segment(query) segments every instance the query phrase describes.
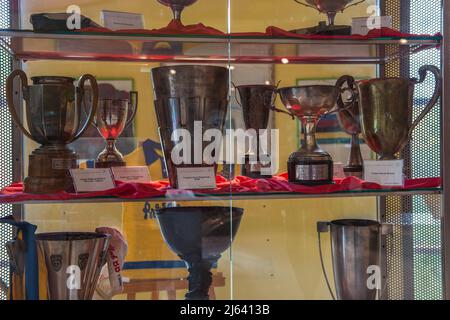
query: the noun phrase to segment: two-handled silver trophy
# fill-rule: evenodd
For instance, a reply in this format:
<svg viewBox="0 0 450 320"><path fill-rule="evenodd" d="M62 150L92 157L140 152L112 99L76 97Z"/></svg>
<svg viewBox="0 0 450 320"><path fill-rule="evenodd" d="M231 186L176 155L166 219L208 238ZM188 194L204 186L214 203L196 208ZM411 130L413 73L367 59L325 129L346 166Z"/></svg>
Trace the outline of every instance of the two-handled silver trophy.
<svg viewBox="0 0 450 320"><path fill-rule="evenodd" d="M305 185L316 185L329 184L333 183L333 161L331 155L319 147L315 136L317 125L321 118L327 115L338 111L337 103L342 92L339 81L336 85L315 85L281 88L279 91L282 101L288 111L299 119L301 124L304 137L301 143L301 148L297 151L290 155L288 163L288 174L290 182ZM347 107L351 105L353 99L351 99L345 107ZM352 90L345 89L353 96Z"/></svg>

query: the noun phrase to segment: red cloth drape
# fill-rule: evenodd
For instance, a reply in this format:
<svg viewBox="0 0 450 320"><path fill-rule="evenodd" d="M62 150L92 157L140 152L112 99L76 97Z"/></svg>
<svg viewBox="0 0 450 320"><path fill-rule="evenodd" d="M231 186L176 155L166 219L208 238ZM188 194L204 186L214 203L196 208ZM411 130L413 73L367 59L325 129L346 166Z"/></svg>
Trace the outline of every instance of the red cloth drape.
<svg viewBox="0 0 450 320"><path fill-rule="evenodd" d="M301 35L293 33L278 27L272 26L267 27L265 32L243 32L227 34L217 29L200 24L202 23L191 25L184 25L180 22L176 20L172 20L167 26L159 29L153 29L149 30L145 29L132 29L113 31L106 28L99 28L91 27L82 29L81 32L94 32L101 33L103 32L123 34L137 34L160 35L198 35L221 36L252 37L283 37L314 40L339 39L356 40L366 40L376 38L385 38L383 37L394 38L429 37L431 35L422 35L403 33L393 29L387 28L376 29L372 30L366 35L329 36L323 35ZM440 36L440 34L436 34L435 36Z"/></svg>
<svg viewBox="0 0 450 320"><path fill-rule="evenodd" d="M217 188L213 190L195 190L195 193L201 193L206 195L221 194L272 193L285 192L304 194L327 194L351 191L367 191L384 189L393 190L408 190L437 188L441 186L441 178L427 178L406 180L404 187L386 187L373 183L366 182L354 177L350 177L343 179L336 179L334 184L319 186L306 186L293 184L288 182L286 172L270 179L253 179L246 177L239 176L230 181L220 176L217 176ZM177 194L189 194L193 191L179 190L171 189L168 182L164 180L147 183L127 183L117 182L117 187L113 189L105 191L79 194L63 192L55 194L38 195L23 193L23 183L16 183L0 191L0 203L11 203L25 201L49 201L53 200L56 201L73 200L100 197L110 197L122 199L145 199L155 197L170 197Z"/></svg>

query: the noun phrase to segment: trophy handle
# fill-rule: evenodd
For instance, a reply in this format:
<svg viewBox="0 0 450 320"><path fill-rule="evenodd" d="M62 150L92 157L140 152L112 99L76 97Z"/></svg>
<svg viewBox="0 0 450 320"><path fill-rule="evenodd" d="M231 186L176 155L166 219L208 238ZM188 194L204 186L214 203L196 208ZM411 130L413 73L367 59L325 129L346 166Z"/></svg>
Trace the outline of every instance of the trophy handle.
<svg viewBox="0 0 450 320"><path fill-rule="evenodd" d="M410 130L409 135L411 137L413 131L417 126L423 119L433 108L437 103L441 95L442 87L442 76L439 69L437 67L430 65L425 65L420 68L419 71L420 78L418 79L415 78L410 80L415 84L419 84L424 82L426 78L427 72L431 72L434 76L436 84L435 85L435 89L433 95L431 99L425 108L422 112L413 123Z"/></svg>
<svg viewBox="0 0 450 320"><path fill-rule="evenodd" d="M301 5L302 5L306 7L312 8L318 11L319 12L321 11L316 7L302 2L298 0L293 0L296 2Z"/></svg>
<svg viewBox="0 0 450 320"><path fill-rule="evenodd" d="M329 114L336 111L340 112L345 111L349 112L350 115L355 122L357 121L357 117L351 112L351 109L354 105L357 100L357 92L355 86L355 80L352 76L344 75L339 78L336 83L336 87L340 93L336 104L337 108L330 111ZM344 103L342 99L342 94L345 92L350 92L351 96L349 103ZM342 86L347 83L348 87L344 88Z"/></svg>
<svg viewBox="0 0 450 320"><path fill-rule="evenodd" d="M138 104L138 92L134 91L131 91L130 94L130 106L133 108L132 113L130 117L127 121L125 125L124 129L128 128L129 126L133 121L136 116L137 112Z"/></svg>
<svg viewBox="0 0 450 320"><path fill-rule="evenodd" d="M231 82L232 85L234 89L234 93L236 101L240 107L243 107L241 103L237 93L238 92L237 87L234 82Z"/></svg>
<svg viewBox="0 0 450 320"><path fill-rule="evenodd" d="M84 100L85 94L84 86L86 81L89 81L91 85L93 93L93 98L92 104L89 115L86 121L82 127L68 143L72 142L79 138L86 130L91 123L93 123L96 113L98 105L98 101L99 91L97 82L94 76L89 74L81 76L78 83L77 92L80 96L77 100L78 105L77 107L80 111Z"/></svg>
<svg viewBox="0 0 450 320"><path fill-rule="evenodd" d="M15 70L7 77L6 87L6 91L8 107L10 113L14 122L22 131L26 136L34 141L34 139L30 132L24 127L16 111L14 103L14 80L17 76L20 78L23 95L27 107L28 109L28 104L29 92L27 83L28 83L27 75L21 70Z"/></svg>
<svg viewBox="0 0 450 320"><path fill-rule="evenodd" d="M330 230L330 222L317 222L318 243L320 257L321 265L324 277L331 296L333 300L336 300L335 296L333 292L325 266L323 258L322 246L321 237L321 233L328 233Z"/></svg>
<svg viewBox="0 0 450 320"><path fill-rule="evenodd" d="M269 108L273 111L279 113L281 113L289 115L292 119L293 120L295 120L295 116L290 112L276 108L275 104L279 91L278 92L278 87L281 81L279 81L276 87L275 92L275 97L272 102L272 106Z"/></svg>

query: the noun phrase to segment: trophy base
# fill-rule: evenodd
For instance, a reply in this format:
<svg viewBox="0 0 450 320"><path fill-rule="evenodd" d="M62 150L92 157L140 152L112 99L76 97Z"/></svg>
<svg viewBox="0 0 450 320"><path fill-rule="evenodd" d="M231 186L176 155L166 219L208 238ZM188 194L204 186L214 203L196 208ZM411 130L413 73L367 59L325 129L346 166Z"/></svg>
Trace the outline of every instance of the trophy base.
<svg viewBox="0 0 450 320"><path fill-rule="evenodd" d="M109 168L118 167L122 167L126 166L126 162L122 161L105 161L107 162L101 161L96 161L95 164L95 168Z"/></svg>
<svg viewBox="0 0 450 320"><path fill-rule="evenodd" d="M29 157L29 168L28 176L24 181L24 193L43 194L55 193L63 191L69 191L73 190L73 182L69 170L78 168L77 160L77 156L75 152L71 150L65 145L50 145L46 146L42 146L34 151Z"/></svg>
<svg viewBox="0 0 450 320"><path fill-rule="evenodd" d="M272 175L267 175L261 174L261 168L265 168L264 167L263 165L259 163L255 164L251 164L250 161L250 155L246 155L244 159L244 163L241 167L241 176L250 177L248 178L257 179L267 179L272 178Z"/></svg>
<svg viewBox="0 0 450 320"><path fill-rule="evenodd" d="M311 186L333 184L333 160L300 160L296 159L288 161L288 172L289 182L302 185Z"/></svg>
<svg viewBox="0 0 450 320"><path fill-rule="evenodd" d="M353 176L359 178L359 179L363 179L364 175L363 168L363 166L348 166L344 167L344 172L346 177L350 177Z"/></svg>
<svg viewBox="0 0 450 320"><path fill-rule="evenodd" d="M108 140L107 143L107 148L103 151L100 153L95 162L95 168L104 168L121 167L126 166L126 162L124 161L123 156L115 147L114 142L115 144L115 140Z"/></svg>
<svg viewBox="0 0 450 320"><path fill-rule="evenodd" d="M351 26L342 25L338 26L337 25L329 26L324 22L320 22L318 26L311 27L293 30L290 30L290 32L298 34L307 35L327 35L331 36L340 35L351 35Z"/></svg>

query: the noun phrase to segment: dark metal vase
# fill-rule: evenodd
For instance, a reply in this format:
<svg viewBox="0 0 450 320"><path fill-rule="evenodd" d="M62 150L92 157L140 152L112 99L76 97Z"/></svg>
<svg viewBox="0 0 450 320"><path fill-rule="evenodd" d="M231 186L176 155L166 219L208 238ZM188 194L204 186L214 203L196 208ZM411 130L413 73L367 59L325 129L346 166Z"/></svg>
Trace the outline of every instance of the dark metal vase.
<svg viewBox="0 0 450 320"><path fill-rule="evenodd" d="M375 266L380 267L381 247L381 237L392 232L392 225L383 225L376 221L369 220L347 219L328 222L318 222L319 242L320 243L320 233L329 231L331 235L331 243L332 259L335 283L336 294L336 298L340 300L375 300L380 289L368 287L369 269ZM328 286L333 297L327 274L322 260L322 266ZM322 250L320 245L320 252L322 258Z"/></svg>
<svg viewBox="0 0 450 320"><path fill-rule="evenodd" d="M189 291L186 295L186 300L208 300L209 296L208 292L212 283L212 275L211 270L217 263L221 256L221 254L229 248L237 233L244 210L239 208L221 207L175 207L157 210L156 216L158 220L164 240L172 250L182 259L186 262L189 273Z"/></svg>
<svg viewBox="0 0 450 320"><path fill-rule="evenodd" d="M91 300L93 296L101 270L106 262L106 258L110 237L109 235L97 233L45 233L36 235L36 240L38 248L40 252L40 258L43 258L46 267L48 283L48 296L49 300ZM72 274L68 272L68 268L74 268L78 269ZM73 281L77 281L80 280L78 287ZM75 278L69 279L71 275Z"/></svg>
<svg viewBox="0 0 450 320"><path fill-rule="evenodd" d="M252 129L256 131L256 149L251 148L246 154L244 163L241 170L241 175L253 178L270 178L272 175L262 174L261 171L261 167L260 158L262 154L268 155L268 150L262 150L261 147L259 137L260 130L266 130L268 125L271 110L278 112L286 112L281 110L276 109L274 105L277 94L277 87L269 85L244 85L235 87L240 99L236 96L237 101L242 106L244 120L247 130ZM252 159L256 159L256 163L252 163Z"/></svg>
<svg viewBox="0 0 450 320"><path fill-rule="evenodd" d="M154 68L152 72L155 100L155 105L161 141L164 153L165 161L168 171L171 187L178 188L177 168L213 167L217 173L217 161L209 165L203 158L199 164L192 151L189 163L174 164L171 157L172 151L176 144L172 139L173 131L183 129L188 131L191 137L190 146L192 150L200 145L202 152L212 142L194 141L195 133L199 128L195 127L195 123L201 123L201 134L210 129L215 129L222 131L226 120L228 107L229 73L227 68L213 66L193 65L173 66Z"/></svg>
<svg viewBox="0 0 450 320"><path fill-rule="evenodd" d="M29 158L28 176L24 181L25 192L32 193L52 193L71 189L73 185L69 170L78 167L76 153L66 146L79 138L93 121L96 111L98 100L98 87L95 78L91 75L85 75L80 78L78 87L73 86L75 79L66 77L45 76L32 78L33 85L27 86L28 80L26 74L20 70L14 70L7 79L6 90L9 110L14 121L24 134L29 138L43 146L33 151ZM14 100L14 77L20 77L23 97L25 101L25 109L28 131L24 126L16 110ZM85 91L84 86L86 81L90 82L93 93L89 114L85 123L81 124L82 103L85 97Z"/></svg>

